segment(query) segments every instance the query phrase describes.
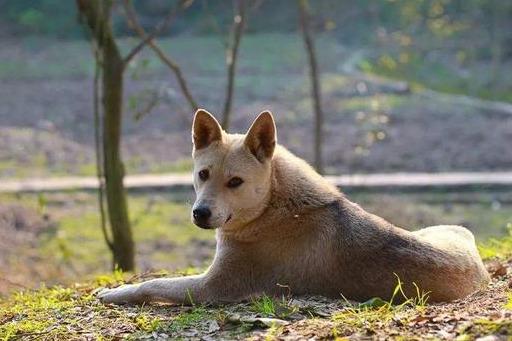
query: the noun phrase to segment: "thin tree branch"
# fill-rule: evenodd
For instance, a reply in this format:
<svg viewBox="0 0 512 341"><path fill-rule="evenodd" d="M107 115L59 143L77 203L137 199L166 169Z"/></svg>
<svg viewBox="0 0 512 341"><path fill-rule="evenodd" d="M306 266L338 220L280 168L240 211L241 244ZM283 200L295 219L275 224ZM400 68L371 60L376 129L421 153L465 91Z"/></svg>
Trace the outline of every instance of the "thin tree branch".
<svg viewBox="0 0 512 341"><path fill-rule="evenodd" d="M203 6L203 10L206 14L207 18L210 22L211 23L211 27L217 34L219 36L224 49L228 49L229 47L229 43L225 33L224 33L215 16L212 12L209 5L209 1L207 0L203 0L202 4Z"/></svg>
<svg viewBox="0 0 512 341"><path fill-rule="evenodd" d="M230 117L233 99L233 93L236 68L236 64L238 57L239 46L245 29L246 21L246 0L235 0L238 4L234 18L232 29L233 32L230 46L226 52L227 78L226 92L223 112L222 125L224 129L229 129Z"/></svg>
<svg viewBox="0 0 512 341"><path fill-rule="evenodd" d="M319 173L323 173L322 143L323 129L323 113L321 103L321 93L315 47L313 38L311 33L310 22L310 12L308 0L298 0L299 16L299 22L303 37L304 43L308 58L311 84L311 94L313 98L313 109L315 113L315 123L314 136L315 140L314 145L315 168Z"/></svg>
<svg viewBox="0 0 512 341"><path fill-rule="evenodd" d="M96 173L98 181L98 203L100 215L100 221L101 227L105 241L112 253L114 250L113 243L109 237L106 226L106 217L104 203L104 174L102 166L103 162L103 156L101 147L100 106L99 100L100 96L100 85L101 67L100 54L98 48L95 48L94 52L95 56L95 70L93 95L94 115L94 125L96 157Z"/></svg>
<svg viewBox="0 0 512 341"><path fill-rule="evenodd" d="M179 6L177 6L172 9L159 25L155 28L151 34L147 35L145 39L144 39L131 50L124 59L123 63L126 67L129 63L139 52L143 50L143 48L159 34L167 29L175 18L178 12Z"/></svg>
<svg viewBox="0 0 512 341"><path fill-rule="evenodd" d="M187 82L183 75L181 69L173 59L164 53L160 47L154 42L154 39L149 39L146 44L150 46L164 64L166 65L172 70L176 77L181 90L188 102L193 112L199 108L197 103L192 95ZM143 41L147 39L147 34L139 22L135 11L130 0L123 0L123 5L127 19L130 25ZM176 13L179 8L187 6L191 1L181 1L175 10Z"/></svg>

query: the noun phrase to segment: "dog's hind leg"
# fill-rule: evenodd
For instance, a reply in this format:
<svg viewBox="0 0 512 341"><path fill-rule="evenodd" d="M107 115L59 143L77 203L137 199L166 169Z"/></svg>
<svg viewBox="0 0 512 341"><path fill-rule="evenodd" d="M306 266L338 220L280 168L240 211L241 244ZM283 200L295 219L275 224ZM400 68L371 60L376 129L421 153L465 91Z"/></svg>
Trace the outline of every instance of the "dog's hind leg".
<svg viewBox="0 0 512 341"><path fill-rule="evenodd" d="M465 272L467 281L472 283L475 288L483 287L489 282L490 278L484 266L478 251L473 234L466 227L451 225L430 226L412 233L420 240L427 242L440 249L450 253L452 255L453 269L461 269Z"/></svg>
<svg viewBox="0 0 512 341"><path fill-rule="evenodd" d="M422 240L427 241L432 244L446 250L461 250L461 249L478 254L473 233L464 227L453 225L440 225L436 226L431 226L413 232L413 234Z"/></svg>

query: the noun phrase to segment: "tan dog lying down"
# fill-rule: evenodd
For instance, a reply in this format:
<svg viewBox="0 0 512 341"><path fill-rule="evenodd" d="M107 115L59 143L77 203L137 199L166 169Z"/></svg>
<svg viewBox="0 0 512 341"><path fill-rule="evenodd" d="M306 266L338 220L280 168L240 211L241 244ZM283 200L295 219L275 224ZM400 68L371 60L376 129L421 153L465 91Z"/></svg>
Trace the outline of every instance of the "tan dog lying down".
<svg viewBox="0 0 512 341"><path fill-rule="evenodd" d="M425 292L430 292L430 301L448 301L463 297L485 287L490 279L479 256L472 233L462 226L434 226L411 232L394 226L383 219L367 212L347 198L318 174L306 163L276 143L276 129L271 112L262 112L245 135L229 134L223 131L215 118L204 110L198 110L195 116L192 131L194 146L194 186L197 196L192 215L195 224L204 229L218 228L216 254L211 266L201 275L156 280L104 290L99 295L102 301L116 303L137 303L158 301L179 303L202 302L234 302L264 293L270 295L285 293L302 294L316 294L337 298L344 297L355 300L366 300L373 297L390 298L399 277L408 296L415 297L414 283Z"/></svg>

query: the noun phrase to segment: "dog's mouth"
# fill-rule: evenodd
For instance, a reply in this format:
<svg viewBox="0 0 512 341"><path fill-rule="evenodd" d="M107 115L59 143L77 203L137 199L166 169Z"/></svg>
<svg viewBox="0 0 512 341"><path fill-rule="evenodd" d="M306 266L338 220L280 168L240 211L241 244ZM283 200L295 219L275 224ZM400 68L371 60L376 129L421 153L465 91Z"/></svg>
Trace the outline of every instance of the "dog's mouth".
<svg viewBox="0 0 512 341"><path fill-rule="evenodd" d="M195 225L203 229L215 229L218 227L210 225L210 222L202 222L195 219L194 218L193 222ZM225 221L224 224L227 224L232 218L232 214L230 214Z"/></svg>
<svg viewBox="0 0 512 341"><path fill-rule="evenodd" d="M208 223L205 223L194 221L194 224L199 227L203 229L214 229L217 227L212 226Z"/></svg>

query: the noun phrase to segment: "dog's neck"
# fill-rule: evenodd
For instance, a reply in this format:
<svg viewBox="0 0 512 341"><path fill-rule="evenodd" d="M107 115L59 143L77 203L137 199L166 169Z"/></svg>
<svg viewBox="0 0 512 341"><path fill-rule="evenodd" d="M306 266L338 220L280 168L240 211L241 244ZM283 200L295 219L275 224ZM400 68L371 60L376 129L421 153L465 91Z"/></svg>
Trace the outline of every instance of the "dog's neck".
<svg viewBox="0 0 512 341"><path fill-rule="evenodd" d="M272 183L271 196L269 204L279 210L285 208L287 212L294 212L323 206L342 197L342 195L335 186L330 183L319 174L307 163L284 148L279 146L272 161Z"/></svg>
<svg viewBox="0 0 512 341"><path fill-rule="evenodd" d="M293 229L291 222L302 214L308 214L316 209L321 208L343 198L343 194L339 192L337 188L326 180L304 161L297 157L281 146L277 146L272 160L271 187L266 207L258 217L244 225L228 231L218 230L218 237L225 239L231 239L248 242L258 240L267 228L274 229L273 234L275 235L277 229L284 234L288 233L287 229Z"/></svg>

